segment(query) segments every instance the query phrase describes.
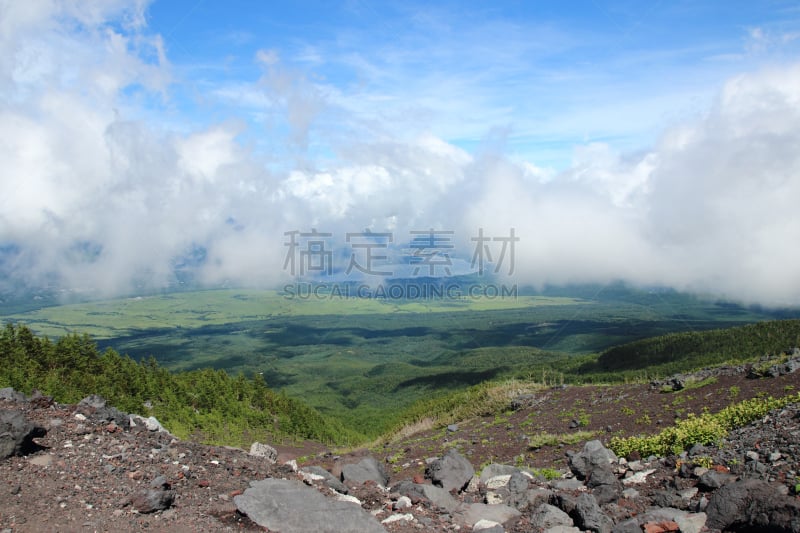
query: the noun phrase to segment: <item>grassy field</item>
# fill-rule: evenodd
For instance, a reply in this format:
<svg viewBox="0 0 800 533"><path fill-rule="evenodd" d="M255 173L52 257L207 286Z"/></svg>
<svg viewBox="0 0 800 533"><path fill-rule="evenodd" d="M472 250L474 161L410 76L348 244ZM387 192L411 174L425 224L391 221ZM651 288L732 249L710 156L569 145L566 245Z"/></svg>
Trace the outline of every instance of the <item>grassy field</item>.
<svg viewBox="0 0 800 533"><path fill-rule="evenodd" d="M431 300L393 300L325 297L317 298L285 297L276 291L264 290L208 290L45 307L37 310L0 316L3 321L24 322L40 334L56 337L72 332L87 333L98 339L120 337L150 330L193 328L247 321L300 316L339 316L411 313L442 313L520 309L544 306L573 305L580 303L581 299L559 296L522 296L502 299L474 298Z"/></svg>
<svg viewBox="0 0 800 533"><path fill-rule="evenodd" d="M635 340L680 331L698 331L744 324L776 317L771 313L669 293L646 292L612 288L496 299L394 300L325 298L319 299L288 299L275 291L223 290L188 292L50 307L1 317L4 322L24 322L38 333L56 337L69 332L88 332L101 343L137 359L152 356L173 371L209 367L223 369L230 373L262 373L267 383L337 418L366 435L376 435L391 425L392 415L420 398L449 392L490 379L538 374L568 367L574 357L599 353L607 348Z"/></svg>

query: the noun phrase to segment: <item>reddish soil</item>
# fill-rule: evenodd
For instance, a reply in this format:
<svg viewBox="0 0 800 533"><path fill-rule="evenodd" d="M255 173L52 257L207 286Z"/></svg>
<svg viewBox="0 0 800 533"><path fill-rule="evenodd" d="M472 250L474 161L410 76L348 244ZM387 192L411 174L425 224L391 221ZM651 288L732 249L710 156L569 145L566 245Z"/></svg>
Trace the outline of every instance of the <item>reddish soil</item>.
<svg viewBox="0 0 800 533"><path fill-rule="evenodd" d="M666 393L647 384L600 386L570 386L545 389L535 394L534 405L492 417L482 417L460 422L457 431L451 432L444 428L431 429L373 450L376 457L385 459L392 484L425 472L425 458L439 457L450 447L456 447L477 468L491 462L536 468L567 468L565 451L580 450L586 441L597 438L607 445L611 437L655 433L673 424L676 418L684 418L690 413L701 414L706 408L714 413L733 403L761 395L782 396L800 390L800 372L773 378L748 379L743 374L717 376L715 382L699 387ZM538 435L547 433L562 436L568 436L587 431L593 434L569 444L548 445L533 449L529 445ZM309 462L332 468L334 459L330 455L313 457ZM341 457L340 462L350 462L350 455L363 455L362 450Z"/></svg>

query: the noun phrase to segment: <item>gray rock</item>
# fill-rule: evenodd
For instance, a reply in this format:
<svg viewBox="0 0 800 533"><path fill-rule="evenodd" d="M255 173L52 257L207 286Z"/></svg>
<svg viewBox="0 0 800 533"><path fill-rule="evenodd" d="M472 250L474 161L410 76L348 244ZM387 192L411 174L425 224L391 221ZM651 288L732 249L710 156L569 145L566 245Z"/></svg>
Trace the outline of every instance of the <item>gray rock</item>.
<svg viewBox="0 0 800 533"><path fill-rule="evenodd" d="M407 496L413 500L418 499L426 499L430 502L432 506L440 508L450 513L456 510L459 506L459 502L447 491L442 488L426 484L416 484L409 481L404 481L391 488L391 491Z"/></svg>
<svg viewBox="0 0 800 533"><path fill-rule="evenodd" d="M0 411L0 459L4 459L13 455L23 455L35 450L37 447L32 439L45 436L47 432L44 428L35 425L29 421L25 417L20 411L5 411Z"/></svg>
<svg viewBox="0 0 800 533"><path fill-rule="evenodd" d="M463 490L467 485L474 474L474 470L470 462L455 450L451 448L442 458L435 461L426 467L426 475L434 484L443 488L448 491L455 489L459 491Z"/></svg>
<svg viewBox="0 0 800 533"><path fill-rule="evenodd" d="M124 413L116 408L108 406L106 400L102 397L98 395L91 395L81 400L76 407L76 411L97 422L115 422L117 426L125 428L129 427L130 423L130 418L128 414Z"/></svg>
<svg viewBox="0 0 800 533"><path fill-rule="evenodd" d="M452 433L456 432L459 430L459 426L456 424L451 424L446 427L446 431Z"/></svg>
<svg viewBox="0 0 800 533"><path fill-rule="evenodd" d="M729 483L734 482L738 477L732 474L718 472L714 470L710 470L699 477L697 486L700 490L709 491L717 489Z"/></svg>
<svg viewBox="0 0 800 533"><path fill-rule="evenodd" d="M385 486L388 482L389 477L386 472L382 464L372 457L366 457L356 464L347 464L342 466L342 474L341 478L344 483L348 485L359 485L371 481L381 486Z"/></svg>
<svg viewBox="0 0 800 533"><path fill-rule="evenodd" d="M234 497L234 502L239 510L262 527L283 533L304 533L312 531L322 533L377 533L386 531L375 518L353 503L334 500L326 497L317 490L307 486L296 480L266 479L259 481L251 482L251 486L242 494Z"/></svg>
<svg viewBox="0 0 800 533"><path fill-rule="evenodd" d="M348 494L348 488L343 483L324 468L320 466L313 465L311 466L303 467L300 471L323 477L323 484L334 490L343 494Z"/></svg>
<svg viewBox="0 0 800 533"><path fill-rule="evenodd" d="M607 463L594 466L589 475L586 483L587 487L591 488L600 505L614 501L620 497L622 489L622 485L613 472L611 464Z"/></svg>
<svg viewBox="0 0 800 533"><path fill-rule="evenodd" d="M502 525L496 522L489 520L482 519L475 523L473 527L473 532L490 533L505 533L505 530Z"/></svg>
<svg viewBox="0 0 800 533"><path fill-rule="evenodd" d="M707 515L704 513L691 513L678 509L666 507L665 508L653 509L649 510L645 515L639 517L640 523L671 521L677 523L680 529L681 533L700 533L704 526L707 520Z"/></svg>
<svg viewBox="0 0 800 533"><path fill-rule="evenodd" d="M613 524L609 518L603 514L595 498L589 494L584 493L577 496L576 505L574 511L570 514L579 528L592 531L596 533L610 533Z"/></svg>
<svg viewBox="0 0 800 533"><path fill-rule="evenodd" d="M609 468L611 463L618 461L614 452L604 447L599 440L594 440L586 443L583 448L582 452L572 455L570 459L570 467L573 472L579 479L583 480L589 477L596 468L606 469Z"/></svg>
<svg viewBox="0 0 800 533"><path fill-rule="evenodd" d="M553 489L558 490L565 491L578 490L583 487L583 483L579 480L575 478L570 479L560 479L552 480L549 484Z"/></svg>
<svg viewBox="0 0 800 533"><path fill-rule="evenodd" d="M530 519L532 527L547 529L558 525L571 526L575 526L571 517L566 513L557 507L547 504L542 504L533 511Z"/></svg>
<svg viewBox="0 0 800 533"><path fill-rule="evenodd" d="M480 482L485 484L491 478L502 475L511 475L520 471L518 468L508 465L492 463L483 468L480 475Z"/></svg>
<svg viewBox="0 0 800 533"><path fill-rule="evenodd" d="M542 533L581 533L579 528L572 526L559 525L547 529Z"/></svg>
<svg viewBox="0 0 800 533"><path fill-rule="evenodd" d="M705 455L708 452L705 446L701 444L694 444L690 449L688 453L690 457L693 457Z"/></svg>
<svg viewBox="0 0 800 533"><path fill-rule="evenodd" d="M403 510L412 507L411 499L407 496L400 496L394 504L393 507L396 510Z"/></svg>
<svg viewBox="0 0 800 533"><path fill-rule="evenodd" d="M269 445L262 443L256 441L252 443L250 447L249 454L252 456L265 458L268 463L273 464L277 461L278 453L276 449Z"/></svg>
<svg viewBox="0 0 800 533"><path fill-rule="evenodd" d="M26 402L28 399L25 394L21 393L10 387L0 389L0 400L4 400L16 402Z"/></svg>
<svg viewBox="0 0 800 533"><path fill-rule="evenodd" d="M153 479L150 484L150 487L156 489L169 489L169 483L165 475L160 475Z"/></svg>
<svg viewBox="0 0 800 533"><path fill-rule="evenodd" d="M515 411L523 408L531 406L535 401L535 395L531 394L522 394L512 399L510 405L511 409Z"/></svg>
<svg viewBox="0 0 800 533"><path fill-rule="evenodd" d="M774 532L800 532L800 502L793 498L778 493L775 486L760 480L746 479L725 485L714 493L711 497L706 510L708 518L706 524L709 529L730 530L768 530Z"/></svg>
<svg viewBox="0 0 800 533"><path fill-rule="evenodd" d="M688 504L679 494L672 490L659 490L652 493L650 498L653 506L662 507L673 507L677 508L686 507Z"/></svg>
<svg viewBox="0 0 800 533"><path fill-rule="evenodd" d="M592 491L592 493L596 499L599 505L602 505L616 501L620 498L622 491L620 484L614 485L602 485L595 487Z"/></svg>
<svg viewBox="0 0 800 533"><path fill-rule="evenodd" d="M527 495L528 505L531 509L535 509L540 505L551 501L554 494L553 490L535 487L528 490Z"/></svg>
<svg viewBox="0 0 800 533"><path fill-rule="evenodd" d="M526 492L530 484L531 477L527 474L520 472L512 473L508 483L508 487L511 492L520 493Z"/></svg>
<svg viewBox="0 0 800 533"><path fill-rule="evenodd" d="M458 510L454 514L454 519L460 523L471 527L477 522L482 519L488 520L503 524L512 519L520 516L521 514L518 510L502 504L494 505L490 505L479 503L461 504Z"/></svg>
<svg viewBox="0 0 800 533"><path fill-rule="evenodd" d="M612 530L612 533L642 533L642 529L635 517L616 524Z"/></svg>
<svg viewBox="0 0 800 533"><path fill-rule="evenodd" d="M144 425L147 430L153 432L167 432L166 430L157 419L156 417L150 415L150 417L142 419Z"/></svg>
<svg viewBox="0 0 800 533"><path fill-rule="evenodd" d="M155 489L143 489L136 493L131 500L132 506L140 513L144 514L167 509L171 506L174 501L176 495L175 491Z"/></svg>

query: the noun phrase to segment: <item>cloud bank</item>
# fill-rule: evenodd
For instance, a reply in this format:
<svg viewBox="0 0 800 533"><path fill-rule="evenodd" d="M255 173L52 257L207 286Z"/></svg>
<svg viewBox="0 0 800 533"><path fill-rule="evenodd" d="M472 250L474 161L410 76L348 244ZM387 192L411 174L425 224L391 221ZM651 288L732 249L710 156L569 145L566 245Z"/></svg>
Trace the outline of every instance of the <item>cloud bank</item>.
<svg viewBox="0 0 800 533"><path fill-rule="evenodd" d="M482 227L487 235L518 235L514 282L532 285L624 281L645 286L665 286L769 305L800 305L800 63L787 62L729 78L705 113L665 130L653 147L623 154L600 142L575 147L572 167L562 172L541 170L535 161L522 161L505 153L503 133L487 123L487 142L470 153L432 134L393 136L385 128L347 122L347 109L337 103L348 95L333 94L297 73L282 69L279 55L265 50L253 59L265 69L263 77L244 88L266 116L280 116L288 149L270 154L247 140L253 134L244 119L232 117L201 128L175 118L171 87L180 81L159 37L146 31L145 3L95 2L92 9L70 2L0 2L0 265L4 286L53 286L107 296L175 285L177 272L191 271L193 279L206 285L274 286L286 278L286 231L330 231L341 246L347 232L392 232L396 241L409 240L411 230L451 230L462 258L469 261L472 251L469 239ZM312 150L317 138L326 137L331 154ZM332 127L330 117L341 118L341 125Z"/></svg>

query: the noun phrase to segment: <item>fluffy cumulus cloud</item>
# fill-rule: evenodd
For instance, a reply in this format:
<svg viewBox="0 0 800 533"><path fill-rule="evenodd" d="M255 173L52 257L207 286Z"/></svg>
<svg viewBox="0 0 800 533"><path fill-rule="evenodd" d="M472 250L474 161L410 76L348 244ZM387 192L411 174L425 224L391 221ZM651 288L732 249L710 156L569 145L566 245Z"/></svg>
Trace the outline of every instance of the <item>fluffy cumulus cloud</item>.
<svg viewBox="0 0 800 533"><path fill-rule="evenodd" d="M402 138L381 134L343 139L341 128L310 134L323 109L337 105L309 81L281 74L278 54L264 51L256 59L267 72L245 92L263 97L266 113L285 113L292 161L277 163L243 139L251 126L235 118L195 129L173 127L152 110L169 109L174 75L160 38L146 31L143 2L91 2L49 1L0 3L0 267L6 286L55 286L109 295L173 285L188 271L194 281L213 286L228 284L272 286L285 277L286 231L319 229L343 239L346 232L393 232L396 241L409 240L410 231L430 228L452 231L466 265L472 253L470 239L480 227L489 236L507 236L512 227L518 237L514 281L533 284L626 281L637 284L667 286L773 305L800 304L800 65L794 63L730 78L704 115L666 130L655 145L637 153L619 153L599 142L575 148L572 168L558 174L538 167L536 161L515 161L494 144L470 154L430 134ZM336 154L296 157L329 131Z"/></svg>

